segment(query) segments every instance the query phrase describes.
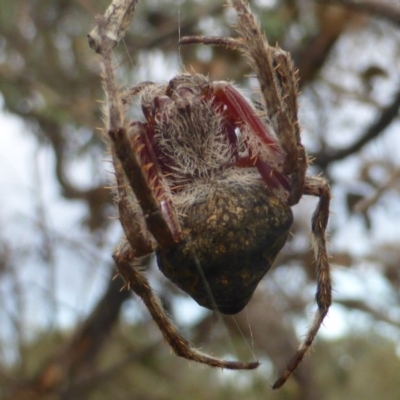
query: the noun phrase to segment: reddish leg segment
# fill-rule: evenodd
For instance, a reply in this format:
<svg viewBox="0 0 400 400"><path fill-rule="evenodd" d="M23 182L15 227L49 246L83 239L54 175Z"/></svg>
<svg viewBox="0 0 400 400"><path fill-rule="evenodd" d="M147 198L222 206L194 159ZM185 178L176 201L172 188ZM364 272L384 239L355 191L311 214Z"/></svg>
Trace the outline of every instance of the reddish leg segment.
<svg viewBox="0 0 400 400"><path fill-rule="evenodd" d="M228 109L230 117L239 128L245 126L255 135L261 140L261 142L271 150L271 156L276 158L275 164L283 165L283 155L278 141L274 136L267 125L263 123L249 103L232 85L226 82L217 82L212 85L213 91L213 95L217 101ZM291 189L288 178L279 171L268 164L268 160L263 160L256 154L251 154L251 149L249 145L249 156L247 160L239 160L238 165L244 167L255 166L258 170L265 182L274 188L282 187L289 192Z"/></svg>
<svg viewBox="0 0 400 400"><path fill-rule="evenodd" d="M157 162L150 146L147 142L145 125L138 123L130 126L129 137L125 129L111 130L109 135L114 147L115 152L142 210L148 229L160 245L165 248L171 248L176 246L182 238L180 226L171 201L167 187L159 170Z"/></svg>

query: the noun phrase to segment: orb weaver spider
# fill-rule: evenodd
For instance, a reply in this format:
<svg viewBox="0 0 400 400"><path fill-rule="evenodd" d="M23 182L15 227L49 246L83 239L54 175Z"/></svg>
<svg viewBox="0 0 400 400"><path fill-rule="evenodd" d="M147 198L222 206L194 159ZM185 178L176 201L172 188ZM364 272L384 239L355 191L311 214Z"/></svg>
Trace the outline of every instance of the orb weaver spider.
<svg viewBox="0 0 400 400"><path fill-rule="evenodd" d="M299 364L310 347L330 307L332 290L325 235L329 214L330 191L327 182L320 177L306 175L308 159L301 141L297 115L297 77L289 54L268 44L248 6L241 0L228 2L237 12L238 39L218 37L189 37L181 39L181 44L198 43L223 46L243 52L257 76L260 86L260 99L256 108L229 82L212 82L202 75L183 73L176 76L168 84L141 83L124 92L118 91L112 66L111 49L123 36L133 17L136 1L114 0L103 17L98 17L98 25L88 36L90 45L103 57L105 89L108 100L107 131L116 178L116 201L124 235L113 256L119 272L127 284L143 301L167 342L178 356L216 367L234 369L254 369L259 363L224 360L200 352L181 335L167 316L158 298L151 288L142 269L144 256L155 253L159 267L166 276L202 306L227 314L237 313L246 306L259 282L270 268L287 239L293 219L291 208L305 195L317 196L319 201L311 223L317 275L317 312L305 338L282 374L273 385L274 389L281 387ZM144 120L131 122L125 119L126 108L136 94L140 96Z"/></svg>

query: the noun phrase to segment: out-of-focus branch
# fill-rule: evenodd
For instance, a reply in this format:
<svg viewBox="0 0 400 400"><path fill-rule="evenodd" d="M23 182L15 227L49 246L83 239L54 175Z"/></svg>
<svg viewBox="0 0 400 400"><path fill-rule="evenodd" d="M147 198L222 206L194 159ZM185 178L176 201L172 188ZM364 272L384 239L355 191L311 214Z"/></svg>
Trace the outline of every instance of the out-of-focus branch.
<svg viewBox="0 0 400 400"><path fill-rule="evenodd" d="M127 36L125 39L128 48L149 49L159 47L172 38L176 38L176 43L178 43L178 39L176 21L176 16L165 22L163 28L158 31L152 38L134 38L134 42L131 36ZM213 4L210 6L206 5L206 6L200 4L191 14L183 19L180 23L180 32L181 36L192 35L193 29L199 20L199 16L206 15L210 17L220 14L224 8L223 2L217 4Z"/></svg>
<svg viewBox="0 0 400 400"><path fill-rule="evenodd" d="M340 10L332 13L331 7L326 6L320 9L319 18L319 30L301 49L294 53L294 60L299 71L298 75L300 88L312 80L324 65L333 47L345 29L348 23L351 22L353 15L346 10Z"/></svg>
<svg viewBox="0 0 400 400"><path fill-rule="evenodd" d="M369 14L383 18L397 25L400 25L400 4L396 1L372 0L321 0L321 3L327 3L340 5L345 7L356 11L369 13Z"/></svg>
<svg viewBox="0 0 400 400"><path fill-rule="evenodd" d="M67 146L60 131L58 134L53 134L56 131L52 130L50 135L47 130L44 129L46 125L42 118L38 118L44 133L48 138L54 152L55 158L55 174L58 182L62 189L62 194L66 199L77 200L82 200L86 202L90 213L86 222L88 226L92 231L102 226L106 221L107 217L104 213L104 207L108 204L112 204L112 196L110 190L105 188L103 184L99 186L94 186L88 189L81 189L74 185L68 178L66 173L67 165L65 154L65 150ZM59 131L61 127L55 123L54 129Z"/></svg>
<svg viewBox="0 0 400 400"><path fill-rule="evenodd" d="M90 213L86 222L88 226L91 230L95 230L108 221L107 217L104 213L104 207L108 204L112 204L112 196L110 191L105 188L103 184L99 186L94 186L88 189L80 189L68 179L67 174L68 161L66 156L68 144L62 133L62 126L51 118L39 113L31 112L30 118L34 118L39 125L42 133L46 138L51 146L54 153L55 163L55 175L61 187L63 198L74 200L82 200L86 202Z"/></svg>
<svg viewBox="0 0 400 400"><path fill-rule="evenodd" d="M399 181L400 175L400 169L396 169L382 185L376 188L375 192L371 196L363 198L356 203L353 208L354 212L364 213L380 199L384 193L395 185Z"/></svg>
<svg viewBox="0 0 400 400"><path fill-rule="evenodd" d="M357 300L344 300L336 299L335 302L344 306L350 309L361 311L366 313L378 321L382 321L388 323L393 326L400 328L400 322L392 319L385 313L379 310L373 308L364 302Z"/></svg>
<svg viewBox="0 0 400 400"><path fill-rule="evenodd" d="M324 169L331 163L335 161L341 160L351 155L356 153L360 150L367 144L379 136L393 121L399 115L400 103L400 88L391 103L386 107L382 111L378 117L366 130L355 143L346 148L331 151L327 150L314 154L314 164L322 169Z"/></svg>
<svg viewBox="0 0 400 400"><path fill-rule="evenodd" d="M27 382L20 384L12 390L10 395L6 400L42 400L48 398L58 398L49 396L58 393L66 382L72 382L76 379L81 381L84 376L92 375L93 364L104 345L119 317L119 312L124 301L130 296L130 292L126 290L121 291L121 280L111 280L107 290L92 312L77 331L70 341L61 352L50 359L40 370L33 379Z"/></svg>
<svg viewBox="0 0 400 400"><path fill-rule="evenodd" d="M161 345L160 341L156 341L150 343L145 346L130 352L127 356L108 368L100 371L95 371L89 376L70 384L66 389L62 391L62 399L72 399L76 400L78 398L86 399L89 392L94 388L98 386L100 382L110 382L123 372L128 366L141 360L150 360L154 354L159 352L160 346Z"/></svg>

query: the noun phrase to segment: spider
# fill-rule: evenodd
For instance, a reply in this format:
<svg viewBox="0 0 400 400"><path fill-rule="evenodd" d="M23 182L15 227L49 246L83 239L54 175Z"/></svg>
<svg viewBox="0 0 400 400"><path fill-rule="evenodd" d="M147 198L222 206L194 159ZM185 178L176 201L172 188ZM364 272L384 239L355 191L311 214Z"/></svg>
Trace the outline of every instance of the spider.
<svg viewBox="0 0 400 400"><path fill-rule="evenodd" d="M323 178L306 175L308 160L301 142L297 114L297 78L289 54L268 44L249 8L240 0L232 0L229 4L236 10L239 39L215 37L189 37L181 39L181 44L221 45L233 50L240 50L247 58L259 81L261 95L254 106L229 82L212 82L202 75L181 73L164 85L146 81L121 94L116 85L111 60L111 48L123 35L132 18L136 1L116 0L109 8L104 17L98 17L98 26L89 34L89 42L102 56L104 64L105 88L108 99L107 129L117 186L116 199L124 235L113 255L117 268L127 284L143 301L167 342L178 356L216 367L235 369L254 369L259 363L224 360L200 352L181 335L167 316L158 298L151 288L143 271L144 257L155 252L159 267L166 277L187 293L201 306L227 314L235 314L246 306L258 284L270 268L286 241L293 221L291 206L298 203L303 194L317 196L319 201L311 223L317 273L316 299L318 310L304 340L272 388L280 388L296 368L311 345L331 305L331 283L325 235L329 214L330 193L328 184ZM125 121L125 111L135 95L140 95L144 121Z"/></svg>

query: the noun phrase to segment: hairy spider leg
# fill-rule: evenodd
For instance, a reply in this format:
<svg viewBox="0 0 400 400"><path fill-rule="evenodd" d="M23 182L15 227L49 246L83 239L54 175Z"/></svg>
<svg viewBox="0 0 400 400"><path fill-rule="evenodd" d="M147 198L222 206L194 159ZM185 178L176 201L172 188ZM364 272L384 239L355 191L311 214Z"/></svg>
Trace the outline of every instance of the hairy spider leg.
<svg viewBox="0 0 400 400"><path fill-rule="evenodd" d="M154 153L150 140L150 130L147 124L138 123L141 127L139 135L135 136L133 140L133 147L143 167L143 169L152 188L155 196L158 202L163 215L167 221L173 235L176 240L180 240L181 238L180 226L174 212L174 207L171 200L171 196L167 185L164 179L156 156Z"/></svg>
<svg viewBox="0 0 400 400"><path fill-rule="evenodd" d="M238 361L224 360L219 359L206 354L193 347L193 345L181 335L165 312L160 299L152 290L146 276L142 271L144 262L143 258L138 258L134 251L124 239L114 253L113 257L119 272L126 282L126 286L135 292L143 301L163 335L164 338L172 348L176 355L184 358L215 367L237 370L249 370L259 367L258 361L246 363Z"/></svg>
<svg viewBox="0 0 400 400"><path fill-rule="evenodd" d="M295 354L289 362L281 375L272 386L273 389L278 389L284 384L300 363L311 346L320 328L332 302L332 283L328 256L326 248L326 240L325 233L327 226L329 217L330 191L328 183L323 178L307 176L305 181L304 194L319 197L319 201L316 209L312 217L312 241L317 270L317 285L316 300L318 309L308 331Z"/></svg>
<svg viewBox="0 0 400 400"><path fill-rule="evenodd" d="M270 131L267 125L262 122L248 102L232 85L226 82L215 82L212 86L212 93L216 100L226 106L230 115L234 122L239 128L245 125L270 149L273 156L277 158L279 164L283 166L283 155L278 141ZM249 146L249 157L245 158L239 159L237 165L243 167L255 166L258 170L264 181L274 188L278 188L282 187L290 193L291 189L288 178L278 170L270 166L267 161L255 154L253 154Z"/></svg>
<svg viewBox="0 0 400 400"><path fill-rule="evenodd" d="M146 130L146 125L142 123L133 123L129 128L129 135L125 129L114 130L110 130L109 135L114 145L115 151L124 171L130 185L135 194L143 213L148 228L161 247L168 248L174 248L182 239L182 235L178 219L173 208L167 186L159 169L157 161L149 143L147 139Z"/></svg>

